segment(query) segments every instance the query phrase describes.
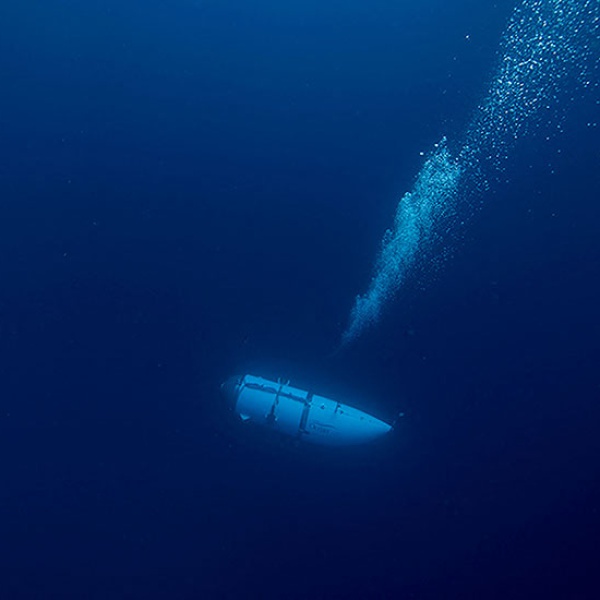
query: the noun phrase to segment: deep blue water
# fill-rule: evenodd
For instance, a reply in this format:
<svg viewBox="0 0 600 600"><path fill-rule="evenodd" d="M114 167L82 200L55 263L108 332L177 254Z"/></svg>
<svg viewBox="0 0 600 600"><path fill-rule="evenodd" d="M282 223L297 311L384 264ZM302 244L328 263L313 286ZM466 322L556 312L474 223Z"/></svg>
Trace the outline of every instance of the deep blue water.
<svg viewBox="0 0 600 600"><path fill-rule="evenodd" d="M597 87L568 104L559 135L546 136L554 122L521 139L482 195L482 203L444 267L405 288L388 306L379 324L335 355L355 297L368 283L383 232L390 225L399 197L411 187L427 153L442 136L461 136L487 87L504 29L517 2L401 2L150 0L143 2L35 0L0 4L0 451L0 599L275 598L597 598L600 527L600 281L600 155ZM390 437L373 447L328 451L294 445L242 427L226 411L217 387L231 373L247 372L292 378L325 394L363 396L366 408L387 419L402 411L406 414Z"/></svg>

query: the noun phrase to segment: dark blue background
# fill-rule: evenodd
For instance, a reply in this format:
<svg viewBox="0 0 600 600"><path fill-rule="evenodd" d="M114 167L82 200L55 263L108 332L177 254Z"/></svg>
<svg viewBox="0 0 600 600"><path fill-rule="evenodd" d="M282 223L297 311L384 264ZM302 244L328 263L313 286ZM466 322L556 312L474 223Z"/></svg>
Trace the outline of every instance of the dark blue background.
<svg viewBox="0 0 600 600"><path fill-rule="evenodd" d="M403 2L152 0L142 2L34 0L0 5L0 453L0 599L205 598L596 598L600 529L599 283L599 155L594 94L577 103L567 117L563 135L546 142L542 131L517 145L450 263L423 288L410 284L375 330L333 358L354 297L368 282L377 248L401 194L410 188L428 150L444 135L459 140L484 92L513 3L490 5L475 0ZM246 370L267 375L283 375L325 393L363 396L367 407L384 417L407 413L394 435L377 447L335 452L296 447L240 428L225 411L217 388L223 377Z"/></svg>

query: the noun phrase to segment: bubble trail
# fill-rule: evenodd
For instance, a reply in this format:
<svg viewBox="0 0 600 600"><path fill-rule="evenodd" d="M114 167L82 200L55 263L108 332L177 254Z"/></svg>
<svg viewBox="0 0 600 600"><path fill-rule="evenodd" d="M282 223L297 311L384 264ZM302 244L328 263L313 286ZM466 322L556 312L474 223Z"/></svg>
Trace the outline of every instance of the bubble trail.
<svg viewBox="0 0 600 600"><path fill-rule="evenodd" d="M478 204L474 199L487 185L487 179L501 168L517 140L543 126L560 134L566 109L579 99L592 93L598 97L600 62L600 2L596 0L525 0L514 12L502 37L499 62L484 100L477 108L455 156L451 155L444 138L425 161L412 189L399 202L392 227L385 232L370 284L364 294L357 297L341 342L342 347L354 341L380 320L383 311L417 268L422 268L455 239L460 238L460 225L474 213Z"/></svg>

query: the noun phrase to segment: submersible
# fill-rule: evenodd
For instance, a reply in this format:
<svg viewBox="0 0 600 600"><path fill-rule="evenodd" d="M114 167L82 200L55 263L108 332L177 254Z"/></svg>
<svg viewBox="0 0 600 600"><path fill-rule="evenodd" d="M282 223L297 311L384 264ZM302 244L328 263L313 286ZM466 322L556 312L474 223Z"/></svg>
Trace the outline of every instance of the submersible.
<svg viewBox="0 0 600 600"><path fill-rule="evenodd" d="M304 441L319 445L340 446L366 443L381 437L392 429L391 425L351 406L313 393L309 391L290 386L290 382L282 380L274 381L253 375L247 374L242 376L233 376L221 385L221 389L236 414L244 422L254 423L258 425Z"/></svg>

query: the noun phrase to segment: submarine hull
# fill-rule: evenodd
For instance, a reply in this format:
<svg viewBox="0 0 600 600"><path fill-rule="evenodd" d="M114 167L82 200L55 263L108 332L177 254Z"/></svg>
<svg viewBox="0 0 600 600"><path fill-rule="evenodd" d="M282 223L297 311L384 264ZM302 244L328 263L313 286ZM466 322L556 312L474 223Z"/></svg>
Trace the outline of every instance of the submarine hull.
<svg viewBox="0 0 600 600"><path fill-rule="evenodd" d="M391 425L355 408L334 400L291 386L289 382L275 381L248 374L242 376L232 377L221 386L235 413L244 422L249 422L313 444L333 446L341 446L367 443L383 436L392 429Z"/></svg>

